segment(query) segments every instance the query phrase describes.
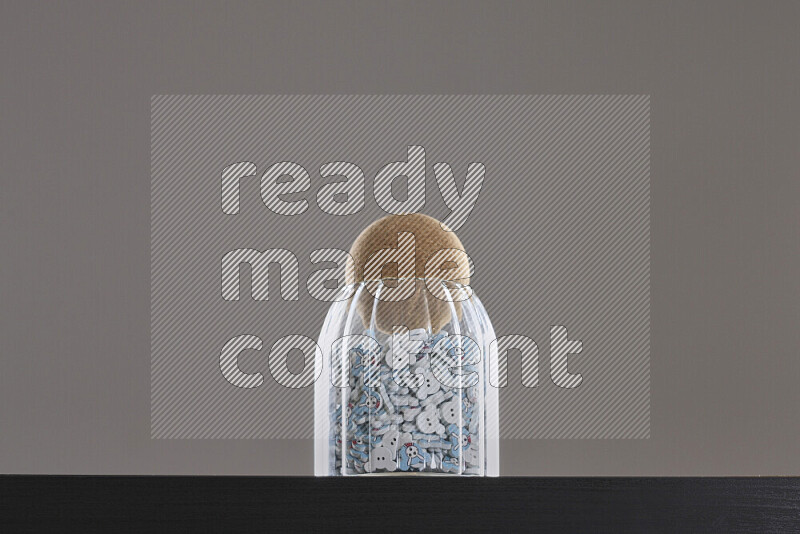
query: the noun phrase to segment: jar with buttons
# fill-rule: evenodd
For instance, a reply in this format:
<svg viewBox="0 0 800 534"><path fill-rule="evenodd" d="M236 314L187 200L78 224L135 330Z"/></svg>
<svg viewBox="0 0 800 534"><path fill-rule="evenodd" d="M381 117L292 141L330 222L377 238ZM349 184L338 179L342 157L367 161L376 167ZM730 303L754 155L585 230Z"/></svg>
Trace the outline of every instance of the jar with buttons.
<svg viewBox="0 0 800 534"><path fill-rule="evenodd" d="M357 239L350 252L347 274L348 282L328 311L318 342L324 358L315 387L315 473L319 476L386 475L437 475L497 476L499 471L499 418L497 389L491 386L489 377L497 377L495 333L483 305L471 288L472 264L457 237L437 220L421 215L388 216L367 228ZM385 267L395 262L395 271Z"/></svg>

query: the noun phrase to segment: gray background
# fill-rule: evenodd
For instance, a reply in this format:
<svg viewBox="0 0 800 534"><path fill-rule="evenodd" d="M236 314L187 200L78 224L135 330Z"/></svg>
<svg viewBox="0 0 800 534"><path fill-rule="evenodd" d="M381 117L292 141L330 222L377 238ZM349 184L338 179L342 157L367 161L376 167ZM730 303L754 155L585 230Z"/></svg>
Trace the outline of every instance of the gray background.
<svg viewBox="0 0 800 534"><path fill-rule="evenodd" d="M652 137L652 293L651 436L649 440L514 440L501 443L504 474L586 475L799 474L800 435L795 414L800 398L797 207L800 196L797 87L800 83L797 3L671 2L506 4L498 2L399 3L380 7L367 3L92 3L4 2L0 11L2 211L2 349L4 369L0 377L0 473L311 474L311 440L151 440L149 414L149 110L151 94L378 93L651 94Z"/></svg>

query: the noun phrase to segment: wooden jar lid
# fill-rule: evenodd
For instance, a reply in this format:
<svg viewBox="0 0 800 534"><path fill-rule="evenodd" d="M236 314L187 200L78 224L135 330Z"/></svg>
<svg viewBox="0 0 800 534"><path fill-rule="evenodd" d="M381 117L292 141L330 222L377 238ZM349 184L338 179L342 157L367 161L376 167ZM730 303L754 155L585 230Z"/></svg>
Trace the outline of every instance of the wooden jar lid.
<svg viewBox="0 0 800 534"><path fill-rule="evenodd" d="M357 237L350 250L353 263L347 267L347 283L357 283L365 281L366 288L358 293L357 309L366 328L372 326L385 333L391 333L396 326L403 326L411 330L421 328L437 333L449 322L454 313L461 318L461 303L440 298L428 288L442 280L452 280L466 286L470 284L470 272L465 249L455 233L444 229L442 223L430 216L420 214L390 215L372 223ZM389 287L397 287L399 277L414 293L402 300L394 301L373 297L380 279ZM461 261L453 260L444 271L439 271L436 266L456 254ZM400 262L409 268L400 273ZM376 267L385 264L383 269ZM373 262L368 261L375 255Z"/></svg>

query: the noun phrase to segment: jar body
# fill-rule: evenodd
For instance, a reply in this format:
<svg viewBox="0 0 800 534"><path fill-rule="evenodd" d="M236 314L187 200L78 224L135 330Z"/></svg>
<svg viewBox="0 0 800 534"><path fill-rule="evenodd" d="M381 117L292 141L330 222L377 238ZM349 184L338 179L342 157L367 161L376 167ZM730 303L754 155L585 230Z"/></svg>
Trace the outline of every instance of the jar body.
<svg viewBox="0 0 800 534"><path fill-rule="evenodd" d="M383 300L380 295L389 293L384 281L362 282L345 288L340 299L332 304L320 334L319 345L323 355L322 367L315 385L315 475L322 476L425 474L483 476L497 476L499 472L499 425L498 392L488 378L497 376L497 360L494 330L480 301L468 288L417 279L410 283L411 297L395 300Z"/></svg>

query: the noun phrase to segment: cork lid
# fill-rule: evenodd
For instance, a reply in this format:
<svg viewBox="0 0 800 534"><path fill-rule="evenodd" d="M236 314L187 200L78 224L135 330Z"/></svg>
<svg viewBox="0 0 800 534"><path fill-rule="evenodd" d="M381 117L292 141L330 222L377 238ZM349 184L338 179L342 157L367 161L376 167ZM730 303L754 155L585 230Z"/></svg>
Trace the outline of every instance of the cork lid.
<svg viewBox="0 0 800 534"><path fill-rule="evenodd" d="M461 296L454 296L455 289L470 285L471 263L459 238L436 219L422 214L389 215L371 224L357 237L350 250L352 260L347 269L347 283L364 283L364 288L355 294L357 309L365 326L390 334L395 327L401 326L411 330L421 328L437 333L455 316L461 317Z"/></svg>

